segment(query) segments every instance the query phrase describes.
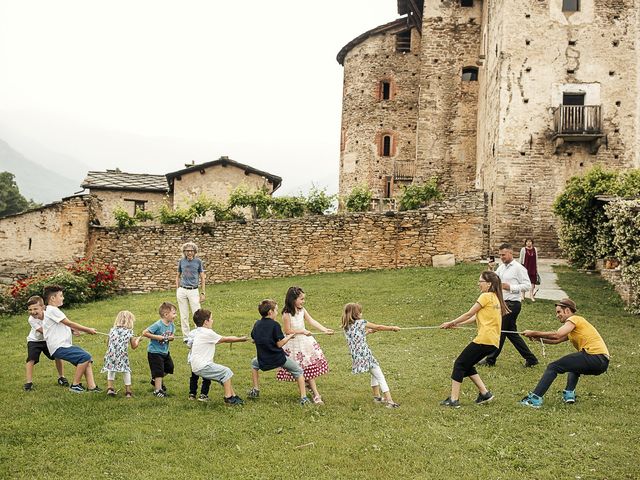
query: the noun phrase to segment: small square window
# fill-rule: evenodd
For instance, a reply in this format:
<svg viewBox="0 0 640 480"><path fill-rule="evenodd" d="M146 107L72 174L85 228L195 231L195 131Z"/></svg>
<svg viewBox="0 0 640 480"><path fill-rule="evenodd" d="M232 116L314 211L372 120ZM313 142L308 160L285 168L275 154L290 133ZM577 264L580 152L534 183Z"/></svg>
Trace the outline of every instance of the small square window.
<svg viewBox="0 0 640 480"><path fill-rule="evenodd" d="M474 67L464 67L462 70L462 81L477 81L478 79L478 69Z"/></svg>
<svg viewBox="0 0 640 480"><path fill-rule="evenodd" d="M563 93L563 105L579 105L581 106L585 104L585 93Z"/></svg>
<svg viewBox="0 0 640 480"><path fill-rule="evenodd" d="M473 7L473 0L461 0L460 4L461 4L462 7Z"/></svg>
<svg viewBox="0 0 640 480"><path fill-rule="evenodd" d="M562 5L562 11L565 12L575 12L580 11L580 0L563 0Z"/></svg>
<svg viewBox="0 0 640 480"><path fill-rule="evenodd" d="M134 201L134 215L138 213L139 211L144 212L145 210L146 201Z"/></svg>

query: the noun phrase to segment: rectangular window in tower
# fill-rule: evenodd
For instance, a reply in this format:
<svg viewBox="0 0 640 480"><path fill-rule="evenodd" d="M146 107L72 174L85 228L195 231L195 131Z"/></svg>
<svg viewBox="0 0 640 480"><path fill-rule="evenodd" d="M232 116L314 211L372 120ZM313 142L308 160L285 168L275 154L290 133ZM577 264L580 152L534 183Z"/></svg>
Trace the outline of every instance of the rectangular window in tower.
<svg viewBox="0 0 640 480"><path fill-rule="evenodd" d="M382 156L387 157L391 156L391 136L387 135L386 134L383 138L382 151Z"/></svg>
<svg viewBox="0 0 640 480"><path fill-rule="evenodd" d="M392 178L391 176L387 176L384 180L384 198L391 198L392 196L393 191L392 182Z"/></svg>
<svg viewBox="0 0 640 480"><path fill-rule="evenodd" d="M399 32L396 36L396 51L402 53L407 53L411 52L411 29L403 32Z"/></svg>
<svg viewBox="0 0 640 480"><path fill-rule="evenodd" d="M563 0L562 3L562 11L565 12L575 12L580 11L580 0Z"/></svg>
<svg viewBox="0 0 640 480"><path fill-rule="evenodd" d="M473 0L461 0L461 2L460 2L462 7L473 7Z"/></svg>
<svg viewBox="0 0 640 480"><path fill-rule="evenodd" d="M562 100L563 105L585 105L585 93L563 93L563 102Z"/></svg>
<svg viewBox="0 0 640 480"><path fill-rule="evenodd" d="M381 99L384 100L389 100L391 97L391 86L389 82L382 82L381 85Z"/></svg>

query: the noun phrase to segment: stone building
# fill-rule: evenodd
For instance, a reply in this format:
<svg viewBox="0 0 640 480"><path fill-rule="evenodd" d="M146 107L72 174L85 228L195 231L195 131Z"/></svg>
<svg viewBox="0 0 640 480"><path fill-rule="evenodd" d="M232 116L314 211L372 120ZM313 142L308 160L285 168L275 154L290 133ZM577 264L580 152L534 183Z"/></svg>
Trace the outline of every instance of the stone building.
<svg viewBox="0 0 640 480"><path fill-rule="evenodd" d="M570 178L598 164L611 169L640 168L640 52L636 47L640 41L640 20L638 0L397 0L399 19L366 32L348 43L338 54L338 62L344 66L344 81L340 165L340 195L347 195L356 184L368 184L379 204L391 207L404 184L419 184L436 175L441 187L449 196L474 190L485 192L490 248L505 240L521 244L525 237L533 237L545 256L559 253L551 204Z"/></svg>
<svg viewBox="0 0 640 480"><path fill-rule="evenodd" d="M176 209L187 207L203 195L223 203L227 201L231 192L241 185L251 191L265 188L270 195L282 184L282 178L235 161L223 156L216 160L200 164L185 165L185 168L165 175L135 174L123 172L118 169L103 172L89 171L81 186L88 191L97 201L95 212L95 223L107 226L115 225L113 210L119 207L133 215L139 210L157 210L163 205Z"/></svg>

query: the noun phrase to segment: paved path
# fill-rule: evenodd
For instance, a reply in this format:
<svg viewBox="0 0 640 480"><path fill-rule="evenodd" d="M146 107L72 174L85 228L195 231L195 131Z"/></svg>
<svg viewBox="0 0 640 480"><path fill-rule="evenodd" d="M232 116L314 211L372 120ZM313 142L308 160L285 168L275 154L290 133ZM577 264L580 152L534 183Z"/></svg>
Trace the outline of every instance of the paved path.
<svg viewBox="0 0 640 480"><path fill-rule="evenodd" d="M535 297L537 299L553 300L556 301L569 296L557 285L558 276L553 272L552 265L566 265L566 260L560 259L544 259L542 258L538 260L538 272L541 279L541 283L538 287L537 293Z"/></svg>

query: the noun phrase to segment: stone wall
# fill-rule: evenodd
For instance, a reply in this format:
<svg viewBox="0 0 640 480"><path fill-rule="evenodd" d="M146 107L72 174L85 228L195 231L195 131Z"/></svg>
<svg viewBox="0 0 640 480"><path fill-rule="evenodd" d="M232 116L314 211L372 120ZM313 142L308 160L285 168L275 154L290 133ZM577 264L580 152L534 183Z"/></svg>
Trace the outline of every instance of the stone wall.
<svg viewBox="0 0 640 480"><path fill-rule="evenodd" d="M0 219L0 283L9 284L17 279L43 272L49 272L67 264L84 255L88 234L88 226L93 214L94 202L90 196L85 195L67 198L31 211L6 217Z"/></svg>
<svg viewBox="0 0 640 480"><path fill-rule="evenodd" d="M216 224L198 224L137 227L126 230L92 226L87 256L116 265L124 289L128 291L148 291L174 288L177 261L182 243L194 240L199 246L199 256L205 261L209 282L281 277L296 275L431 265L432 255L451 253L459 260L476 260L485 255L483 234L484 202L482 194L474 192L418 210L390 215L374 213L315 216L282 220L252 220L245 223L223 222Z"/></svg>
<svg viewBox="0 0 640 480"><path fill-rule="evenodd" d="M613 285L616 291L620 296L624 303L628 305L631 303L633 296L631 285L624 281L620 269L601 269L600 272L601 276L608 282Z"/></svg>

